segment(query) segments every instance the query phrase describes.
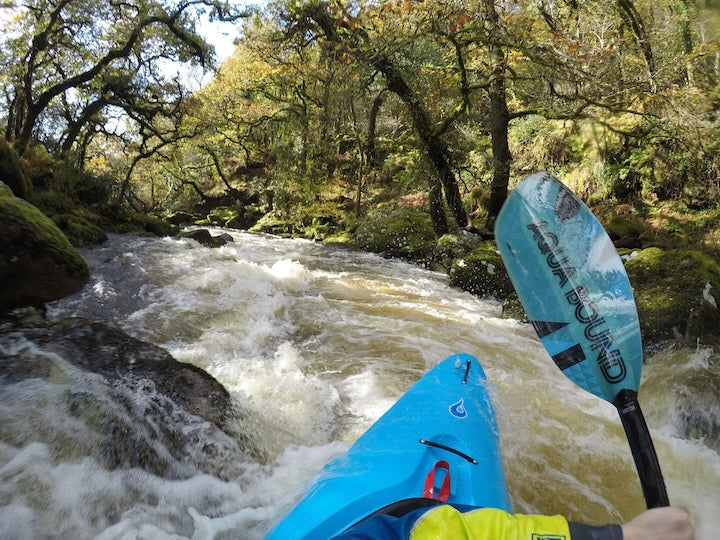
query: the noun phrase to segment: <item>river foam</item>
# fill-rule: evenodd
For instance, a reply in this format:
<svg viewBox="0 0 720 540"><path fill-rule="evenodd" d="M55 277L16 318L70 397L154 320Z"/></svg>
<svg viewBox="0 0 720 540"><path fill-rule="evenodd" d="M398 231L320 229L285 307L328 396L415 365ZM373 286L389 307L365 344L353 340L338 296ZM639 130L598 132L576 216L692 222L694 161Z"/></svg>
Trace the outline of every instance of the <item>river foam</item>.
<svg viewBox="0 0 720 540"><path fill-rule="evenodd" d="M554 367L528 325L500 319L500 305L448 287L446 276L373 255L325 247L311 242L232 232L235 242L214 250L190 240L112 235L105 245L82 251L92 270L91 283L80 293L50 307L52 318L77 315L117 324L129 334L166 348L176 359L201 366L223 384L246 415L238 421L237 432L244 434L245 451L234 455L229 478L199 472L174 480L137 468L108 468L90 455L55 451L52 424L19 442L7 419L24 417L52 389L39 386L19 400L0 395L3 431L0 440L0 538L235 538L260 539L295 502L324 463L341 452L427 370L448 355L463 351L475 355L486 369L496 407L511 500L516 511L564 514L574 520L598 523L628 519L644 507L627 442L613 407L576 387ZM714 362L678 351L678 358L647 367L641 392L672 501L691 507L700 540L712 540L720 529L720 455L696 434L680 434L672 416L659 405L682 373ZM708 404L690 402L691 412ZM228 456L219 454L216 458L219 466ZM694 389L694 377L683 385ZM72 420L58 416L58 425Z"/></svg>

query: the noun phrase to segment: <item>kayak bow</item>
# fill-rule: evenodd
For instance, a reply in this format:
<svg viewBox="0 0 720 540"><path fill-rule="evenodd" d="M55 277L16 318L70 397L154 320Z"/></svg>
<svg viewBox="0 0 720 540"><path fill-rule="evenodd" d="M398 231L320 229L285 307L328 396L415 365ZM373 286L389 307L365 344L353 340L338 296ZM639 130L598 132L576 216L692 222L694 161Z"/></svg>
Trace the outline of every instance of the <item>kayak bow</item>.
<svg viewBox="0 0 720 540"><path fill-rule="evenodd" d="M269 534L268 539L311 538L332 538L357 522L375 513L405 512L443 501L511 510L500 456L497 426L484 372L479 362L468 354L457 354L446 359L426 374L417 382L343 454L325 466L298 504Z"/></svg>

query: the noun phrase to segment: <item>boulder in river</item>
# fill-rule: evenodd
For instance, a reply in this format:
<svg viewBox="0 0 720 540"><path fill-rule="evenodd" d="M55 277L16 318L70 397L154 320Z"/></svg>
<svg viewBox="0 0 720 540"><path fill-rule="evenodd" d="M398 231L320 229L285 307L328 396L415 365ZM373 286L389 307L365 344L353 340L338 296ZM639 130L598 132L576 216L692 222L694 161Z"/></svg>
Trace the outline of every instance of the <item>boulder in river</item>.
<svg viewBox="0 0 720 540"><path fill-rule="evenodd" d="M206 229L193 229L191 230L183 231L178 234L178 237L183 238L190 238L207 247L220 247L230 242L235 242L232 236L226 233L214 236Z"/></svg>
<svg viewBox="0 0 720 540"><path fill-rule="evenodd" d="M468 253L456 259L453 263L449 273L450 284L459 288L480 296L504 299L514 292L514 289L494 241L483 241L474 249Z"/></svg>
<svg viewBox="0 0 720 540"><path fill-rule="evenodd" d="M0 276L0 312L28 305L39 305L65 297L78 291L83 287L89 278L88 266L57 226L36 207L24 200L14 196L11 190L0 180Z"/></svg>
<svg viewBox="0 0 720 540"><path fill-rule="evenodd" d="M240 447L241 438L230 435L224 428L239 418L227 390L211 376L198 367L177 361L162 348L138 340L111 326L79 318L70 318L56 322L4 323L0 326L0 403L7 412L19 407L18 414L7 414L3 421L4 441L20 447L38 441L48 445L57 456L81 459L91 455L108 469L137 467L166 478L186 478L202 472L225 478L233 477L239 458L246 455Z"/></svg>
<svg viewBox="0 0 720 540"><path fill-rule="evenodd" d="M635 296L644 344L651 345L671 340L684 340L692 344L699 339L703 344L720 342L720 264L710 256L701 252L687 249L663 249L655 247L630 253L625 265Z"/></svg>

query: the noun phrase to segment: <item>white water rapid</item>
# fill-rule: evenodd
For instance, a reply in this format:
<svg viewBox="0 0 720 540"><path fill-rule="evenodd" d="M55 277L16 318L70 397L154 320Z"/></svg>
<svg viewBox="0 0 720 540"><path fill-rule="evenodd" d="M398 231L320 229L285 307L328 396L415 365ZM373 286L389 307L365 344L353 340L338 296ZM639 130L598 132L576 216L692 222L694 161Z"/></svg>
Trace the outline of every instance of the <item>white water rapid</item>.
<svg viewBox="0 0 720 540"><path fill-rule="evenodd" d="M224 480L209 473L171 480L137 468L106 468L91 457L51 451L47 433L21 445L8 443L23 418L45 390L30 384L0 398L0 538L196 539L261 538L294 503L326 461L344 450L424 372L454 352L471 353L482 362L492 387L511 499L516 512L561 513L574 520L596 524L626 520L643 510L643 500L630 452L614 407L574 386L550 361L529 325L500 318L500 304L449 288L446 276L370 254L326 247L312 242L233 232L234 242L212 250L191 240L113 235L104 245L82 251L92 270L91 280L82 292L50 307L51 319L78 316L115 324L132 336L165 348L178 360L195 364L217 378L245 413L237 431L244 433L243 452L217 455L218 462L231 454L236 462L215 467L229 472ZM705 413L716 422L720 415L718 399L685 391L680 404L674 381L678 377L686 390L710 373L708 380L718 380L720 360L717 353L701 348L659 354L645 367L640 393L672 502L690 507L699 540L720 538L720 447L696 429L681 433L678 423ZM58 410L56 422L71 422Z"/></svg>

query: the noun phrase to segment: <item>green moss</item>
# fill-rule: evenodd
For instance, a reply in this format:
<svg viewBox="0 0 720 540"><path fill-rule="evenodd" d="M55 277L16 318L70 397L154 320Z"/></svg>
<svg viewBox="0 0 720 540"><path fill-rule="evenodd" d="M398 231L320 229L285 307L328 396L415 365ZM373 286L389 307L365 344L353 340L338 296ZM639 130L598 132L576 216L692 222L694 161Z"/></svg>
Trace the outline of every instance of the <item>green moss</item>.
<svg viewBox="0 0 720 540"><path fill-rule="evenodd" d="M505 298L514 291L513 287L497 249L494 241L484 241L471 252L454 261L449 273L450 279L450 284L477 295L501 298Z"/></svg>
<svg viewBox="0 0 720 540"><path fill-rule="evenodd" d="M296 226L294 220L280 217L276 212L272 211L263 216L249 229L254 232L262 232L282 236L291 236L296 230Z"/></svg>
<svg viewBox="0 0 720 540"><path fill-rule="evenodd" d="M17 196L26 199L30 192L30 184L22 168L20 159L12 148L2 139L0 139L0 182L4 182L12 191Z"/></svg>
<svg viewBox="0 0 720 540"><path fill-rule="evenodd" d="M71 243L76 246L86 246L103 242L107 240L107 236L103 230L81 215L71 214L61 214L53 217L53 220L63 232Z"/></svg>
<svg viewBox="0 0 720 540"><path fill-rule="evenodd" d="M237 209L226 206L222 206L213 209L207 216L207 223L216 226L234 228L240 228L241 217Z"/></svg>
<svg viewBox="0 0 720 540"><path fill-rule="evenodd" d="M359 225L356 234L356 242L360 248L390 257L425 261L429 259L435 246L435 237L430 218L426 212L405 208L399 208L394 210L382 209L377 210L369 215L364 222Z"/></svg>
<svg viewBox="0 0 720 540"><path fill-rule="evenodd" d="M323 243L326 244L353 245L355 244L355 237L353 233L349 231L338 231L324 238Z"/></svg>
<svg viewBox="0 0 720 540"><path fill-rule="evenodd" d="M75 250L63 233L53 222L38 209L34 206L27 202L18 198L1 197L0 200L0 213L6 220L13 219L17 220L26 224L32 229L38 241L44 244L47 244L61 253L69 253L74 254L69 257L75 261Z"/></svg>
<svg viewBox="0 0 720 540"><path fill-rule="evenodd" d="M698 251L682 249L666 250L655 247L640 251L626 263L627 272L634 289L643 337L646 342L652 343L678 337L712 339L720 337L720 313L718 304L720 300L720 265L708 255Z"/></svg>
<svg viewBox="0 0 720 540"><path fill-rule="evenodd" d="M4 182L0 181L0 198L7 197L14 197L14 194L11 188L7 185Z"/></svg>
<svg viewBox="0 0 720 540"><path fill-rule="evenodd" d="M616 215L612 217L606 228L608 234L612 237L620 238L631 237L638 237L643 233L644 228L640 220Z"/></svg>
<svg viewBox="0 0 720 540"><path fill-rule="evenodd" d="M59 228L37 208L22 199L6 195L8 190L3 190L0 199L0 229L3 235L3 242L0 246L0 281L4 284L0 300L0 309L31 305L58 299L75 292L81 288L89 277L89 269L83 258L79 255Z"/></svg>
<svg viewBox="0 0 720 540"><path fill-rule="evenodd" d="M437 240L433 254L434 270L448 272L452 266L455 260L472 251L481 242L481 238L477 235L462 231L446 234Z"/></svg>

